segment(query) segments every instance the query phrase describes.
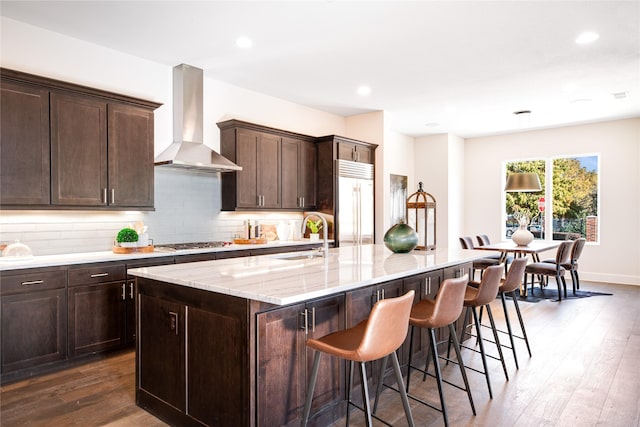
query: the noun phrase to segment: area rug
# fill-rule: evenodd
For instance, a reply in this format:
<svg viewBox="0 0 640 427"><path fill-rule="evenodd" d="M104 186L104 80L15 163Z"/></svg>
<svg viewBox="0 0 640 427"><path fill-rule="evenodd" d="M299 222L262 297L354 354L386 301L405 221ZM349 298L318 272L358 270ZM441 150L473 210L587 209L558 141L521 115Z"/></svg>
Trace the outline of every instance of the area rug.
<svg viewBox="0 0 640 427"><path fill-rule="evenodd" d="M541 288L535 287L532 294L531 289L528 289L528 295L526 296L521 295L518 299L519 301L535 303L545 300L559 301L557 289L547 288L539 289ZM568 288L566 299L563 294L563 300L585 298L595 296L610 296L613 294L609 293L597 292L593 291L577 290L575 295L572 290Z"/></svg>

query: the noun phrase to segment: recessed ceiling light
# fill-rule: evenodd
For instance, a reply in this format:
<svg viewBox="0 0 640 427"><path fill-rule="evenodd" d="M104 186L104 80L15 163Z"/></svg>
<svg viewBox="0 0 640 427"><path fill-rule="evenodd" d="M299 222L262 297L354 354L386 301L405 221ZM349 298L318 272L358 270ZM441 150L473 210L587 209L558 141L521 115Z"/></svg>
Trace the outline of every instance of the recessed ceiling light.
<svg viewBox="0 0 640 427"><path fill-rule="evenodd" d="M617 100L619 100L624 99L628 97L628 92L624 91L625 92L620 92L612 93L613 98Z"/></svg>
<svg viewBox="0 0 640 427"><path fill-rule="evenodd" d="M578 44L588 44L593 42L599 39L599 35L597 33L593 32L583 32L585 33L581 33L576 39L575 42Z"/></svg>
<svg viewBox="0 0 640 427"><path fill-rule="evenodd" d="M359 88L358 86L357 92L359 95L364 96L369 95L371 92L371 88L367 86L360 86Z"/></svg>
<svg viewBox="0 0 640 427"><path fill-rule="evenodd" d="M435 127L439 126L439 123L433 122L429 122L423 125L426 127Z"/></svg>
<svg viewBox="0 0 640 427"><path fill-rule="evenodd" d="M236 41L236 45L240 48L249 48L251 47L253 43L251 39L247 37L238 37Z"/></svg>

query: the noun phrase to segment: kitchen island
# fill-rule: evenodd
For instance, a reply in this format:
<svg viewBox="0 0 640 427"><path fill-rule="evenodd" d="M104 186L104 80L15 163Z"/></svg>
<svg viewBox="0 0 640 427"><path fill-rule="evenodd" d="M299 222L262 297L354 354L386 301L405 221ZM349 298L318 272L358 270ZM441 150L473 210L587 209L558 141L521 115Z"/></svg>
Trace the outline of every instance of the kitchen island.
<svg viewBox="0 0 640 427"><path fill-rule="evenodd" d="M306 337L319 336L354 325L368 316L371 307L378 299L398 296L412 289L416 291L416 300L436 294L440 280L468 273L473 260L483 257L483 252L458 249L438 249L434 251L393 254L381 244L330 249L323 257L316 252L280 254L133 269L128 271L137 281L136 403L152 413L173 425L250 426L299 425L306 392L307 378L313 355L305 346ZM343 415L345 410L345 363L326 356L323 361L314 395L311 425L326 425ZM427 339L418 339L414 352L424 352ZM400 349L400 359L406 362L409 348L407 344Z"/></svg>

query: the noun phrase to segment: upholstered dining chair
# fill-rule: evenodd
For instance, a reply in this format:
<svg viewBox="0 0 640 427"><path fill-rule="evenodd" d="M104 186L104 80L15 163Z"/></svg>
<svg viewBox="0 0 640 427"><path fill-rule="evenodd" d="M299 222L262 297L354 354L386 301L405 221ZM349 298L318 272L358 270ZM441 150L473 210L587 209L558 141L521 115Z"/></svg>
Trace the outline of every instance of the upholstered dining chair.
<svg viewBox="0 0 640 427"><path fill-rule="evenodd" d="M482 278L483 273L486 268L492 266L501 264L499 258L486 257L479 259L473 261L473 270L471 280L475 280L475 274L476 270L480 270L480 278ZM459 239L462 249L475 249L472 237L464 236L466 237L460 237Z"/></svg>
<svg viewBox="0 0 640 427"><path fill-rule="evenodd" d="M501 260L503 256L504 258L505 276L508 270L508 266L513 260L513 256L509 255L504 256L503 254L494 254L496 255L491 255L486 258L488 258ZM491 244L490 238L485 234L480 235L476 235L476 239L478 243L478 246L485 246Z"/></svg>
<svg viewBox="0 0 640 427"><path fill-rule="evenodd" d="M580 257L586 242L586 238L578 238L572 243L569 259L570 260L562 265L565 270L569 270L571 276L573 289L573 293L575 294L577 289L580 289L580 286L578 272L578 260ZM550 263L554 263L557 261L556 260L545 260L544 262Z"/></svg>
<svg viewBox="0 0 640 427"><path fill-rule="evenodd" d="M570 251L573 241L563 241L558 248L554 262L545 262L545 261L528 264L525 269L525 281L524 286L525 294L526 296L527 282L527 277L531 277L531 291L533 295L534 281L534 276L545 277L555 277L558 291L558 300L562 300L563 290L564 288L564 297L567 298L566 287L566 282L564 276L566 271L563 266L569 264ZM541 292L542 290L542 280L540 280Z"/></svg>

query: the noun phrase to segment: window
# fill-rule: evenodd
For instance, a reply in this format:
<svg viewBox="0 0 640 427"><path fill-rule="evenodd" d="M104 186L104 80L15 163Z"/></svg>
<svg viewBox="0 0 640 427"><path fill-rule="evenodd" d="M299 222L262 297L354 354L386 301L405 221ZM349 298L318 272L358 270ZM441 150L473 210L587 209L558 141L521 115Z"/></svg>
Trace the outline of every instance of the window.
<svg viewBox="0 0 640 427"><path fill-rule="evenodd" d="M599 242L598 212L599 206L599 155L591 154L545 159L507 162L505 176L517 172L534 172L538 174L542 185L542 191L538 193L522 192L505 192L506 223L505 235L508 239L518 227L517 216L526 215L529 219L528 227L535 238L561 240L585 237L588 242ZM552 184L547 188L546 183L550 179ZM547 230L551 230L550 236Z"/></svg>

